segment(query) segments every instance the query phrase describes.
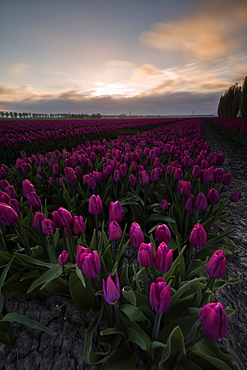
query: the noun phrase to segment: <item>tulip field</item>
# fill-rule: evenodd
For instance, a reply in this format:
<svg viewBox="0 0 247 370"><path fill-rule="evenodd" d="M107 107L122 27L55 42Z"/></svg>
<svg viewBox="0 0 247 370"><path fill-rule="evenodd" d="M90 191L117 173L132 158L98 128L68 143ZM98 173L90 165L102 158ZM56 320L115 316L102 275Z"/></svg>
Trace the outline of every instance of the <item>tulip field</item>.
<svg viewBox="0 0 247 370"><path fill-rule="evenodd" d="M0 178L0 342L10 346L14 342L10 323L15 321L56 336L52 330L29 318L6 310L5 300L16 296L21 302L31 292L44 298L53 295L66 297L67 303L72 301L76 310L91 312L93 317L87 330L83 355L89 365L98 364L104 369L136 369L141 358L145 359L146 369L186 369L190 370L211 369L239 369L220 340L227 335L229 317L235 310L225 308L215 297L214 293L223 287L241 281L226 275L228 257L231 253L227 246L235 246L230 237L233 228L216 233L211 232L215 222L231 213L231 204L239 200L241 192L229 193L228 187L234 179L224 168L225 153L210 152L210 143L206 142L203 133L203 118L158 118L91 120L30 120L2 121L0 132L1 151ZM96 339L101 344L104 351L95 353L93 344ZM241 120L241 135L246 136L246 120ZM215 125L220 125L221 130L225 129L221 119L211 118Z"/></svg>

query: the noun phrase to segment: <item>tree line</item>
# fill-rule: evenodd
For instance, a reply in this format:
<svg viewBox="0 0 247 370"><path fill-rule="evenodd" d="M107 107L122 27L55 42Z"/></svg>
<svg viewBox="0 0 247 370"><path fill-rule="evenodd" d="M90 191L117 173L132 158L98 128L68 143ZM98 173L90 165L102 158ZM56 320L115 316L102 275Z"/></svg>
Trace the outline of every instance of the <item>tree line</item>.
<svg viewBox="0 0 247 370"><path fill-rule="evenodd" d="M237 83L236 83L228 88L223 95L221 95L218 106L218 116L221 117L235 117L240 116L244 118L247 118L247 76L245 76L242 86Z"/></svg>

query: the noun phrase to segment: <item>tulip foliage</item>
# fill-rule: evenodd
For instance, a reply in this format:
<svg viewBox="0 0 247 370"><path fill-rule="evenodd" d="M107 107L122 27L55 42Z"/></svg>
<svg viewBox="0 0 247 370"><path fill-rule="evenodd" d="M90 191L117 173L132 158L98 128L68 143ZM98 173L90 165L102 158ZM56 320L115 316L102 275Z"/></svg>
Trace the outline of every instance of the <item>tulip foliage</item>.
<svg viewBox="0 0 247 370"><path fill-rule="evenodd" d="M204 140L201 119L194 118L166 124L160 121L158 127L153 127L155 122L146 120L143 131L140 122L134 120L129 123L130 132L111 139L99 138L99 130L94 131L97 139L84 141L70 151L65 148L41 154L37 152L28 157L23 150L12 165L1 164L0 197L0 265L1 269L0 288L0 341L6 344L12 344L10 321L16 321L55 334L49 329L20 315L6 313L4 300L14 296L23 300L29 293L34 292L44 297L54 294L67 297L68 301L72 300L77 311L90 310L94 315L87 332L84 356L88 364L101 364L102 369L123 367L127 369L137 368L140 359L145 359L148 369L238 369L237 365L226 350L218 341L227 335L228 317L233 311L222 306L220 302L214 302L214 291L240 280L233 278L224 280L228 257L231 253L226 247L235 245L229 237L233 230L229 229L215 234L211 230L215 222L230 213L231 202L239 201L241 193L228 194L227 187L232 180L231 175L223 170L224 153L211 153L209 144ZM92 352L92 342L98 332L98 341L108 348L105 352ZM77 136L70 125L71 137ZM222 249L217 250L218 243Z"/></svg>

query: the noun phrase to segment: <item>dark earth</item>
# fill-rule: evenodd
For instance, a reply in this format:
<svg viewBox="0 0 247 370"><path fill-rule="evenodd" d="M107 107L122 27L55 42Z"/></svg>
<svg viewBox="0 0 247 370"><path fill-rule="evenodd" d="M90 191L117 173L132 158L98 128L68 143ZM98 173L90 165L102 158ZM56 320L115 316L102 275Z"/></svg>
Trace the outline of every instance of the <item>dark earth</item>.
<svg viewBox="0 0 247 370"><path fill-rule="evenodd" d="M39 330L35 330L20 324L12 323L14 338L14 344L12 348L0 344L0 370L30 370L34 369L53 370L99 369L98 365L88 365L83 358L83 352L85 332L91 321L90 313L81 313L75 310L71 302L60 309L59 307L67 299L56 296L50 297L44 300L36 296L30 295L28 301L24 303L15 299L8 299L6 305L8 312L14 312L25 315L41 323L59 334L55 336L51 336ZM236 311L229 319L229 328L227 336L222 341L238 364L241 370L246 370L247 360L247 332L246 328L247 318L247 260L246 256L247 240L247 183L246 174L247 156L241 149L234 147L232 143L214 131L210 124L204 122L206 139L210 144L212 152L226 153L226 160L222 167L232 174L233 179L231 184L228 188L230 193L240 191L242 195L239 202L230 204L228 208L233 213L217 223L213 231L221 231L233 226L235 230L230 237L235 243L236 247L227 247L234 253L227 258L227 267L233 274L225 278L241 278L241 282L224 288L215 298L227 308L232 308ZM95 343L94 351L100 349L99 344ZM142 369L144 365L141 360L138 367Z"/></svg>

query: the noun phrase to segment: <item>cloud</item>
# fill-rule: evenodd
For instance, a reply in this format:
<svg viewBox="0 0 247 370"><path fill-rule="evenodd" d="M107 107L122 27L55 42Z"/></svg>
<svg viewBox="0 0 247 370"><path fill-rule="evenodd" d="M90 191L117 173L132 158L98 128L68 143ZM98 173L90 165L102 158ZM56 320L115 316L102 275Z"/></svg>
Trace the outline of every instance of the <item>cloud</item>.
<svg viewBox="0 0 247 370"><path fill-rule="evenodd" d="M30 69L31 65L26 63L21 63L17 64L13 64L12 67L11 65L8 71L9 73L10 74L14 76L21 76L25 75L28 71Z"/></svg>
<svg viewBox="0 0 247 370"><path fill-rule="evenodd" d="M170 50L171 51L181 52L185 57L189 59L209 61L221 57L228 55L246 45L246 34L247 14L247 2L239 0L234 1L224 0L226 1L219 0L217 1L211 1L207 2L207 7L195 10L192 14L186 15L179 20L175 21L155 23L148 32L145 32L140 35L140 42L149 47L155 49L162 51Z"/></svg>
<svg viewBox="0 0 247 370"><path fill-rule="evenodd" d="M137 68L133 71L133 75L132 75L134 79L141 79L149 77L158 76L162 75L162 73L158 68L153 65L149 64L143 64Z"/></svg>
<svg viewBox="0 0 247 370"><path fill-rule="evenodd" d="M135 65L135 64L129 61L123 60L118 60L112 59L107 61L103 64L108 68L113 69L117 69L124 70L133 68Z"/></svg>

